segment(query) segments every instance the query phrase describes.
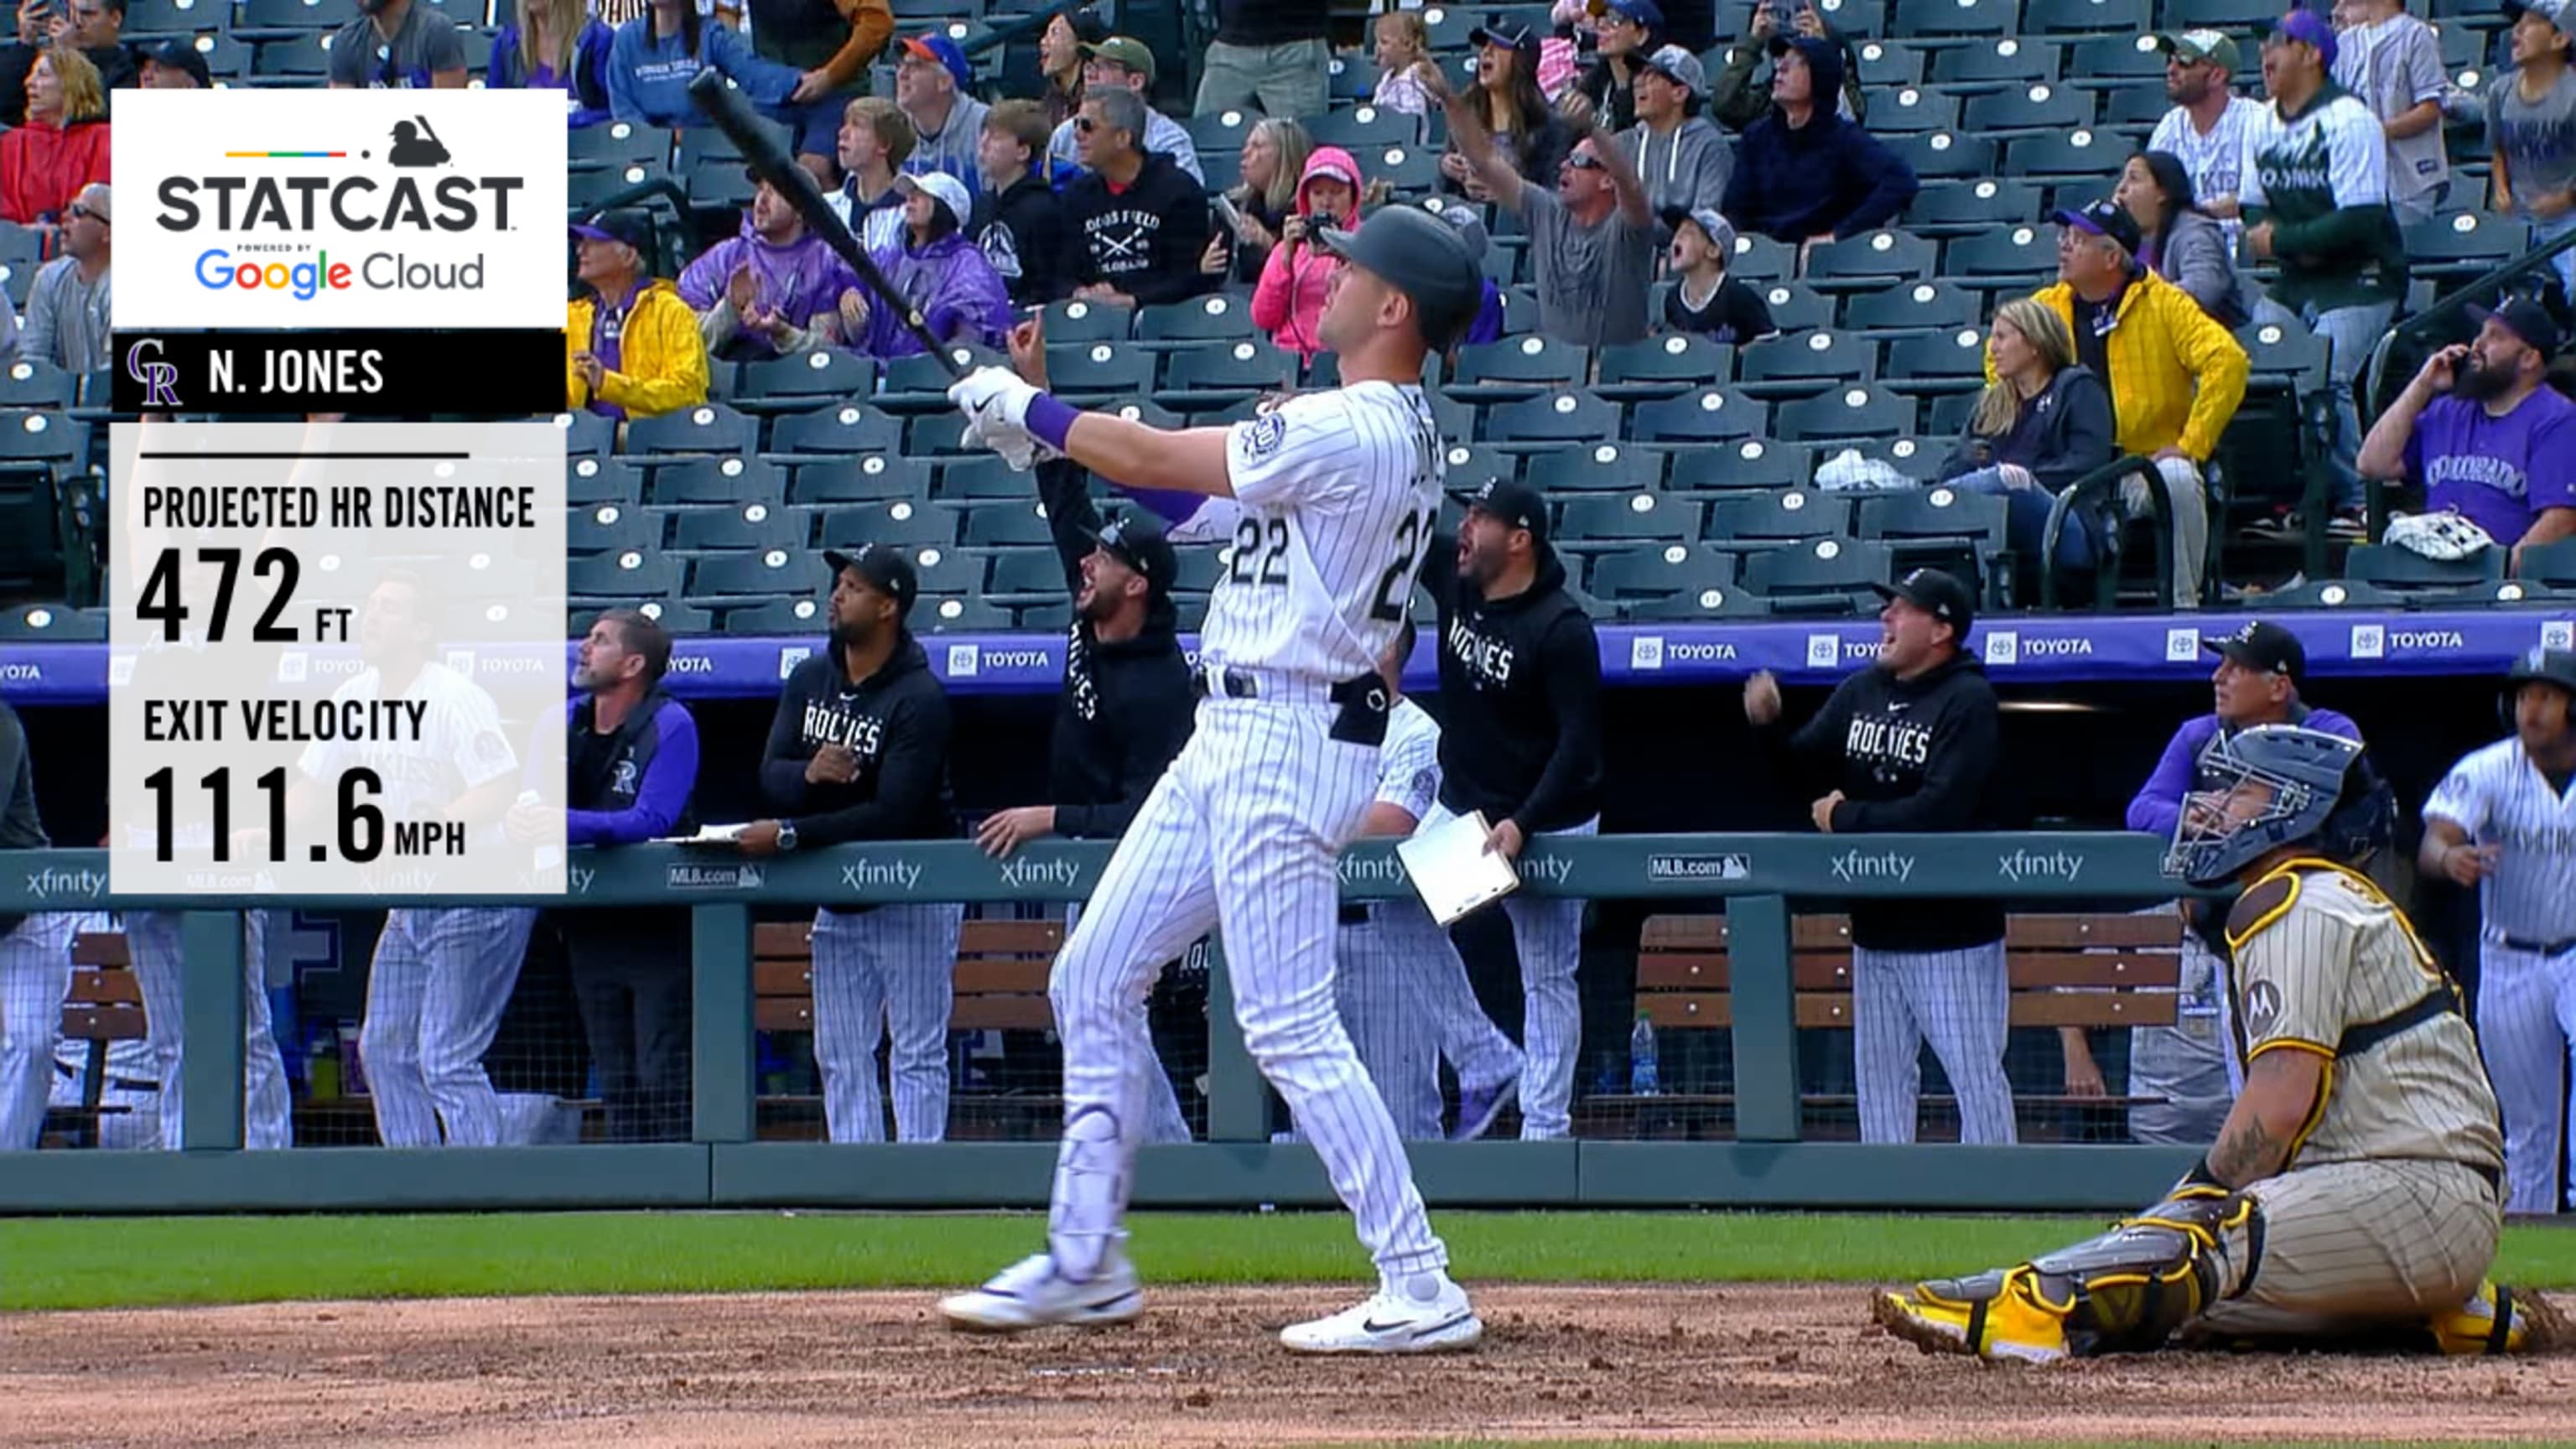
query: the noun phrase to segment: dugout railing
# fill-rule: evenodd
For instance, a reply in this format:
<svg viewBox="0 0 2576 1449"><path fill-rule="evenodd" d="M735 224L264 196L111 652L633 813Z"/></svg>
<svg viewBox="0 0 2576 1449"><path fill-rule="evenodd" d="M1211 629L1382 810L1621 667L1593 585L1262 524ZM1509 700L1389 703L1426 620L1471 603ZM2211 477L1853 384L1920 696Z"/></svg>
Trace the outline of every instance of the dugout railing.
<svg viewBox="0 0 2576 1449"><path fill-rule="evenodd" d="M1107 856L1107 846L1046 842L997 863L962 841L828 849L752 862L731 854L666 846L573 852L562 898L471 900L583 909L681 905L692 911L694 948L693 1140L687 1143L430 1149L353 1147L242 1151L243 938L237 914L202 909L205 901L109 896L104 851L12 852L0 866L0 912L184 908L185 1151L0 1151L0 1213L814 1206L953 1209L1043 1206L1056 1150L1051 1142L860 1146L756 1141L752 906L910 901L1049 902L1087 896ZM1730 919L1736 1141L1412 1144L1419 1185L1435 1205L2119 1210L2152 1199L2191 1165L2190 1150L2120 1145L1904 1146L1802 1142L1792 967L1791 912L1864 897L1999 897L2018 903L2149 903L2177 893L2159 872L2160 838L2119 832L1913 836L1641 835L1535 841L1520 863L1528 891L1721 907ZM1221 944L1211 954L1208 1141L1144 1149L1134 1199L1149 1207L1329 1206L1333 1194L1310 1148L1269 1141L1266 1089L1234 1025ZM1354 846L1341 863L1345 898L1375 900L1411 890L1387 844ZM349 898L260 898L261 907L350 908Z"/></svg>

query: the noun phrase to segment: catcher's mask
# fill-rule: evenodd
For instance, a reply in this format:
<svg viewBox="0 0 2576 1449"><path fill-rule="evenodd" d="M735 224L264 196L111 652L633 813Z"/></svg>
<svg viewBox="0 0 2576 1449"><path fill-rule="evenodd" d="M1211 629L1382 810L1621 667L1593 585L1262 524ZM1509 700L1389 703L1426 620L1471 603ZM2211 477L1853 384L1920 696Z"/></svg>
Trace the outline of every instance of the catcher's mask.
<svg viewBox="0 0 2576 1449"><path fill-rule="evenodd" d="M2334 835L2332 820L2343 800L2347 773L2363 748L2351 739L2294 725L2255 726L2219 741L2201 760L2202 769L2217 778L2216 787L2187 794L2163 868L2165 874L2203 887L2228 883L2247 863L2279 845Z"/></svg>

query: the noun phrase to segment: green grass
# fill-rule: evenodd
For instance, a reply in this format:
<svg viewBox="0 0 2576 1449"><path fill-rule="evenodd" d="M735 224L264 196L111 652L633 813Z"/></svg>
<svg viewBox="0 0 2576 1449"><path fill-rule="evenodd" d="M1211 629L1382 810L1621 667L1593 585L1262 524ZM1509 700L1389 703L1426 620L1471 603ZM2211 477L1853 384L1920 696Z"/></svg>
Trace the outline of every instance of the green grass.
<svg viewBox="0 0 2576 1449"><path fill-rule="evenodd" d="M1043 1242L1037 1215L616 1213L0 1220L0 1309L105 1307L343 1298L943 1287L970 1283ZM1447 1213L1436 1219L1469 1281L1889 1281L2022 1259L2099 1227L2094 1219L1699 1213ZM1154 1282L1233 1284L1357 1279L1367 1271L1347 1218L1337 1213L1139 1215L1132 1244L1140 1269ZM2527 1287L2576 1288L2576 1232L2509 1227L2496 1276Z"/></svg>

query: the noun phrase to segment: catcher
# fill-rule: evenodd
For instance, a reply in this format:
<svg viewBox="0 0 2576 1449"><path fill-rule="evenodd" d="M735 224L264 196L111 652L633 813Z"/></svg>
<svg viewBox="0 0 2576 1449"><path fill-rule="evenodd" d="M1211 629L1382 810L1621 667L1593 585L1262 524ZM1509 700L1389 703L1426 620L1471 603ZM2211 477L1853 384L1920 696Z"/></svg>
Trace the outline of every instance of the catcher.
<svg viewBox="0 0 2576 1449"><path fill-rule="evenodd" d="M2408 1341L2457 1353L2529 1351L2565 1336L2546 1301L2485 1282L2501 1232L2499 1109L2453 986L2402 914L2366 877L2338 864L2361 806L2356 741L2295 725L2245 729L2204 758L2218 785L2188 797L2164 868L2197 886L2242 885L2223 927L2246 1082L2213 1147L2165 1199L2101 1235L2016 1266L1876 1295L1872 1317L1890 1332L1928 1350L2037 1362L2163 1347L2179 1333L2188 1341Z"/></svg>

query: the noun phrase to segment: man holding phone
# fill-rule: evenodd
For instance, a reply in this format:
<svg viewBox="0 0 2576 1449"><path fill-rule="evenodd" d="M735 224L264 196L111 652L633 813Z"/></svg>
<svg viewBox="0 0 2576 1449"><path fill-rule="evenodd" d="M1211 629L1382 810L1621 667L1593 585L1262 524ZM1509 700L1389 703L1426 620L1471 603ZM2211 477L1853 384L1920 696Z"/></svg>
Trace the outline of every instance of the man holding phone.
<svg viewBox="0 0 2576 1449"><path fill-rule="evenodd" d="M1726 128L1740 133L1773 111L1772 87L1767 76L1757 83L1754 76L1764 57L1778 53L1773 43L1786 35L1825 41L1845 50L1844 81L1837 102L1840 113L1855 121L1865 118L1865 101L1857 79L1858 70L1842 37L1829 26L1812 0L1755 0L1747 36L1727 49L1723 70L1713 79L1706 114Z"/></svg>

